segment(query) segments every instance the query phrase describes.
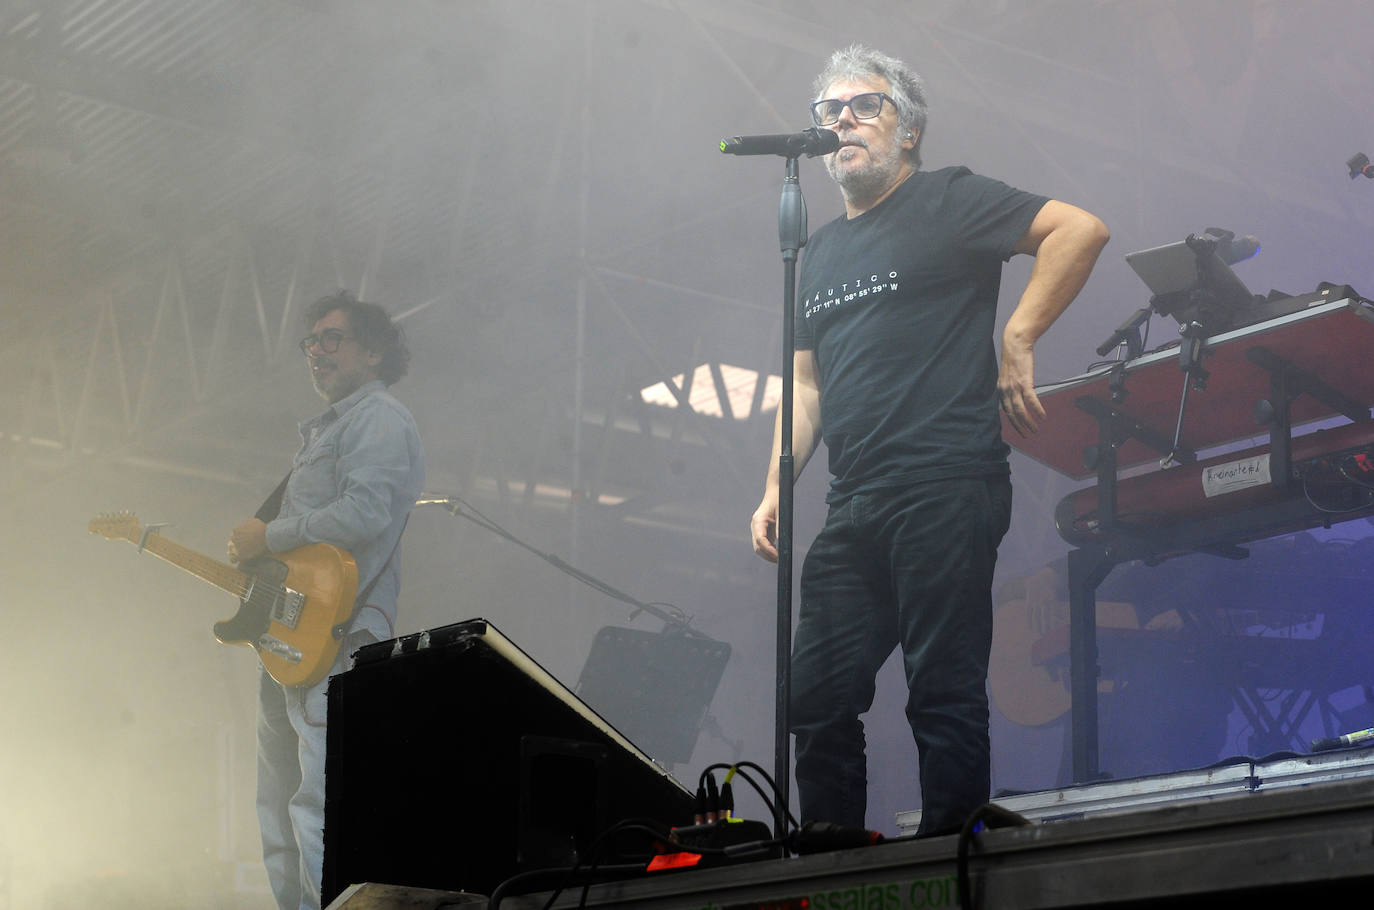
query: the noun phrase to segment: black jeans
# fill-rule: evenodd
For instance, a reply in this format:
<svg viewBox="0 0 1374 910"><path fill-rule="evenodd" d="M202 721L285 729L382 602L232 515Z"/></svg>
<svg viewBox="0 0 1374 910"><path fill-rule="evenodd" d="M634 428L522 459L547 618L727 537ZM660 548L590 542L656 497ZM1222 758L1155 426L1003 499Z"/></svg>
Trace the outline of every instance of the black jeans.
<svg viewBox="0 0 1374 910"><path fill-rule="evenodd" d="M863 724L859 717L872 706L876 673L895 645L901 645L909 694L906 712L918 749L922 804L921 834L955 830L990 794L990 765L986 679L992 628L991 588L998 547L1010 520L1011 488L1008 476L948 479L856 495L832 507L804 562L800 588L800 614L793 645L790 727L796 738L796 774L802 819L865 827L867 781Z"/></svg>

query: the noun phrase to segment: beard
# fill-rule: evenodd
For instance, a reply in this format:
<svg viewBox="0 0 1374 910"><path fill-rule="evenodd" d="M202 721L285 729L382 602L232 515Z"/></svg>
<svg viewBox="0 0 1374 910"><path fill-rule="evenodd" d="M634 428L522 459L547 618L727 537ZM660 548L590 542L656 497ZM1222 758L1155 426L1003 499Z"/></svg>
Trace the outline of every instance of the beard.
<svg viewBox="0 0 1374 910"><path fill-rule="evenodd" d="M317 362L328 369L318 374L311 368L311 378L315 389L319 395L331 404L336 403L356 391L372 377L360 370L346 371L340 369L338 363L326 356Z"/></svg>
<svg viewBox="0 0 1374 910"><path fill-rule="evenodd" d="M885 148L873 148L858 136L841 136L841 142L858 142L867 152L867 162L858 165L841 163L840 156L845 154L846 146L824 158L824 163L827 171L840 187L845 198L850 201L867 202L880 196L892 186L901 170L903 153L900 142L895 139Z"/></svg>

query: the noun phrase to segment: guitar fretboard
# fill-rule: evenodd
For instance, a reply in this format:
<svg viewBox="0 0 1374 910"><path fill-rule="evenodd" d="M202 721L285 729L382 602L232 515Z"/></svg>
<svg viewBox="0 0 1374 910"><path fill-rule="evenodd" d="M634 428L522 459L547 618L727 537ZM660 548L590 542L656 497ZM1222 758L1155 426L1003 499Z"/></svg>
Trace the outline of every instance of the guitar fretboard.
<svg viewBox="0 0 1374 910"><path fill-rule="evenodd" d="M155 533L147 534L144 550L240 598L245 597L250 586L248 577L245 573L226 563L216 560Z"/></svg>

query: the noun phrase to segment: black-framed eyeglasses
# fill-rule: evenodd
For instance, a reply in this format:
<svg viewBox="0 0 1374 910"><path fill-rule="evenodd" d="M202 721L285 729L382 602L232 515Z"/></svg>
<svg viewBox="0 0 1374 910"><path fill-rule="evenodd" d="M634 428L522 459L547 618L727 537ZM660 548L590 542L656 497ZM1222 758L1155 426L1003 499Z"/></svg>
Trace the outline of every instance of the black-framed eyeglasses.
<svg viewBox="0 0 1374 910"><path fill-rule="evenodd" d="M311 348L318 344L321 350L327 354L333 354L337 352L343 341L354 337L340 330L331 328L317 334L313 333L300 340L299 347L302 353L308 356Z"/></svg>
<svg viewBox="0 0 1374 910"><path fill-rule="evenodd" d="M881 91L855 94L847 101L836 99L824 99L814 102L811 106L813 120L817 126L830 126L838 121L845 107L849 107L855 118L861 120L873 119L881 114L885 100L896 106L895 100Z"/></svg>

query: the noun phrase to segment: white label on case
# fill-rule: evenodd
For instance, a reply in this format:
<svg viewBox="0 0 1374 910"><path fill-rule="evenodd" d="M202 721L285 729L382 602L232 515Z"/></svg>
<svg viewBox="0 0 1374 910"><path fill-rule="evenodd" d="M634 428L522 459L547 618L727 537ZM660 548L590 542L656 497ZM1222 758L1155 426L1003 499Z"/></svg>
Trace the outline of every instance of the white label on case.
<svg viewBox="0 0 1374 910"><path fill-rule="evenodd" d="M1204 494L1208 498L1270 483L1270 455L1266 453L1254 457L1204 468L1201 477Z"/></svg>

